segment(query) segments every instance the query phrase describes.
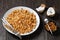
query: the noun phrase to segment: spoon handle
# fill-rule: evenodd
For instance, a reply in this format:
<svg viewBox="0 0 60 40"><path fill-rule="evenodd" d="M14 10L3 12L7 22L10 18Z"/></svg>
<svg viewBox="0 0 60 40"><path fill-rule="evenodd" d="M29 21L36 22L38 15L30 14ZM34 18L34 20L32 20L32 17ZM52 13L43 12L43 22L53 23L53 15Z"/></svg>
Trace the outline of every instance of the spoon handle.
<svg viewBox="0 0 60 40"><path fill-rule="evenodd" d="M49 25L47 24L49 29L51 33L52 34L53 34L51 29Z"/></svg>
<svg viewBox="0 0 60 40"><path fill-rule="evenodd" d="M50 21L46 18L45 17L44 21L48 26L49 30L51 33L52 34L53 34L51 29L48 23Z"/></svg>
<svg viewBox="0 0 60 40"><path fill-rule="evenodd" d="M14 34L15 35L21 39L22 39L21 34L20 36L19 32L15 31L10 25L8 25L4 19L1 20L4 22L2 22L5 26L7 28L13 32Z"/></svg>
<svg viewBox="0 0 60 40"><path fill-rule="evenodd" d="M20 38L20 40L22 40L22 38L20 34L19 33L19 32L15 34L16 36Z"/></svg>

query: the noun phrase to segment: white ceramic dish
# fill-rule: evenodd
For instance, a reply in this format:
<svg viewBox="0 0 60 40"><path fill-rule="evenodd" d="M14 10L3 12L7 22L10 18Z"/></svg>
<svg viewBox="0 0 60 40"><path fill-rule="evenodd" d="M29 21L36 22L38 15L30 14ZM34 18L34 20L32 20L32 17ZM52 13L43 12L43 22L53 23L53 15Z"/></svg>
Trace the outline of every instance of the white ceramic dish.
<svg viewBox="0 0 60 40"><path fill-rule="evenodd" d="M10 9L5 13L3 17L5 17L5 19L8 15L9 14L13 11L17 9L19 9L24 8L22 9L27 10L35 15L36 15L36 22L37 20L36 26L32 31L28 33L20 34L21 36L28 35L32 33L38 29L36 28L38 28L40 23L40 19L37 13L38 12L36 12L32 9L28 7L22 6L17 6L19 7L15 7ZM11 30L8 29L3 25L6 30L11 33L14 34Z"/></svg>

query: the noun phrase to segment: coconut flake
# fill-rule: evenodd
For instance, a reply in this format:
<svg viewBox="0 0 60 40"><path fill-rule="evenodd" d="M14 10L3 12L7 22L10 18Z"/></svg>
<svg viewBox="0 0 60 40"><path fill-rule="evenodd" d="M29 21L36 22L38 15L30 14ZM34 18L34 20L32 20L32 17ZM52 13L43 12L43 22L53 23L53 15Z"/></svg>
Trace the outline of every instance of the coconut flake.
<svg viewBox="0 0 60 40"><path fill-rule="evenodd" d="M39 12L43 12L46 6L44 5L46 4L40 4L42 5L35 9Z"/></svg>
<svg viewBox="0 0 60 40"><path fill-rule="evenodd" d="M47 11L47 16L53 16L55 13L55 11L53 7L49 7L49 9Z"/></svg>

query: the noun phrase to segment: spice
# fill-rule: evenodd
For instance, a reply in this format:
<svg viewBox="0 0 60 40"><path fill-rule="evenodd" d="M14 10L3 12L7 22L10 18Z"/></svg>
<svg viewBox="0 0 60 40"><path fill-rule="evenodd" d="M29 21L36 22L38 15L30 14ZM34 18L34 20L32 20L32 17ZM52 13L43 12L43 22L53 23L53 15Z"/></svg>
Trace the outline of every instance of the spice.
<svg viewBox="0 0 60 40"><path fill-rule="evenodd" d="M54 22L48 22L48 25L46 23L45 27L48 32L49 30L48 26L49 24L49 26L52 31L56 31L57 29L57 28Z"/></svg>

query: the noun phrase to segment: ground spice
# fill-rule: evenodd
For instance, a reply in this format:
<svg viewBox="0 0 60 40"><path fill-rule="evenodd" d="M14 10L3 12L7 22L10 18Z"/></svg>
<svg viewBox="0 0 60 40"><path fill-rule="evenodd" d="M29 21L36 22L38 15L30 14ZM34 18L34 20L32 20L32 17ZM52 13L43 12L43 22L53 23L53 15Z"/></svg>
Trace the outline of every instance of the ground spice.
<svg viewBox="0 0 60 40"><path fill-rule="evenodd" d="M56 31L57 29L57 28L54 22L49 22L47 26L47 24L46 23L45 27L47 31L50 31L48 27L48 25L49 25L49 26L52 31Z"/></svg>

